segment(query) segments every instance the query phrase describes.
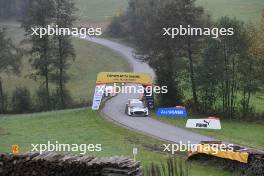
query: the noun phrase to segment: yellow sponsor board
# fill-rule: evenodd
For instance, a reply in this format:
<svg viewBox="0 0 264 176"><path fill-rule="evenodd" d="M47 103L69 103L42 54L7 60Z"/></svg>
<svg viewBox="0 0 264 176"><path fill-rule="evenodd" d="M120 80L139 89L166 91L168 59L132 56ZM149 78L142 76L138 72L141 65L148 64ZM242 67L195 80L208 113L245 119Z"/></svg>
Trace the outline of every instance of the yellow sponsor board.
<svg viewBox="0 0 264 176"><path fill-rule="evenodd" d="M141 73L135 73L117 72L102 72L97 75L97 79L96 84L101 84L118 83L134 83L146 85L152 85L152 78L149 74Z"/></svg>
<svg viewBox="0 0 264 176"><path fill-rule="evenodd" d="M200 153L201 154L205 154L227 159L234 160L244 163L248 163L248 159L249 155L247 152L238 152L226 150L219 150L216 152L214 151L216 150L211 147L207 148L209 147L202 145L199 147L198 147L197 151L189 153L188 158L189 158Z"/></svg>

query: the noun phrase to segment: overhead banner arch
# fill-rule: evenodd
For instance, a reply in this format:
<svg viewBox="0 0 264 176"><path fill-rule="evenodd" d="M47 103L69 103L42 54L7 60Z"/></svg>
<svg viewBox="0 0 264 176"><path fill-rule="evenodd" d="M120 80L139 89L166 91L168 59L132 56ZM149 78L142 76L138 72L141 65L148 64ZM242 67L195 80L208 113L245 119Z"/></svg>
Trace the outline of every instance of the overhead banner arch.
<svg viewBox="0 0 264 176"><path fill-rule="evenodd" d="M141 73L136 73L118 72L100 72L97 76L96 84L98 85L101 84L121 83L133 83L145 85L152 85L153 81L152 82L152 78L149 74Z"/></svg>
<svg viewBox="0 0 264 176"><path fill-rule="evenodd" d="M136 73L118 72L100 72L97 76L96 82L96 86L95 88L93 102L92 109L94 110L98 110L99 108L104 95L104 92L107 84L120 83L130 83L141 84L144 86L152 86L153 80L152 82L152 78L149 74L141 73ZM146 96L148 102L152 101L152 105L154 103L153 96L149 97Z"/></svg>

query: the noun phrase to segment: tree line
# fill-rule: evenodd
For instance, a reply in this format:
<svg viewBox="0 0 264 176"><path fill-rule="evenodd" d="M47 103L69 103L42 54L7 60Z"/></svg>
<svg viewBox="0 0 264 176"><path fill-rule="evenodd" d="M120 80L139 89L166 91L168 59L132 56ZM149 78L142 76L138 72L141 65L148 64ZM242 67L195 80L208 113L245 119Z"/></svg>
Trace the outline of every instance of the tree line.
<svg viewBox="0 0 264 176"><path fill-rule="evenodd" d="M235 18L226 17L222 17L216 21L212 20L202 7L196 5L195 0L130 0L127 10L121 15L114 17L108 29L108 34L112 37L122 37L135 45L138 58L147 63L153 68L156 73L156 83L160 85L168 85L168 94L159 95L158 100L159 106L165 107L185 104L194 111L214 115L219 115L229 119L236 117L246 118L249 117L263 117L264 113L257 114L251 101L254 94L263 92L264 56L264 10L262 14L262 25L247 24ZM234 29L234 35L230 36L220 36L216 39L206 36L178 36L174 39L164 37L162 29L166 27L177 27L181 25L185 26L189 25L196 28L213 27Z"/></svg>
<svg viewBox="0 0 264 176"><path fill-rule="evenodd" d="M25 10L29 3L29 0L0 0L0 18L12 18L21 16L25 11Z"/></svg>
<svg viewBox="0 0 264 176"><path fill-rule="evenodd" d="M76 10L74 0L29 0L25 12L21 18L22 26L25 30L26 34L26 39L21 42L29 46L29 49L25 49L22 51L14 46L11 40L6 38L4 28L0 32L0 59L1 61L0 72L13 71L13 73L19 74L20 68L20 62L22 54L30 56L29 62L33 70L29 77L41 83L36 93L37 95L37 100L33 103L37 104L37 108L33 109L31 108L32 102L30 99L30 91L26 88L18 88L13 94L12 103L13 107L13 111L20 113L22 112L35 111L39 111L55 109L63 109L71 106L72 100L69 92L66 87L69 77L67 73L67 70L75 58L75 51L70 36L63 35L57 36L50 36L46 35L41 38L38 36L32 35L32 28L40 27L45 28L49 25L55 25L61 28L71 28L75 19L74 14ZM1 79L0 80L1 113L5 113L6 109L6 96L4 92ZM51 84L55 85L55 90L51 90Z"/></svg>

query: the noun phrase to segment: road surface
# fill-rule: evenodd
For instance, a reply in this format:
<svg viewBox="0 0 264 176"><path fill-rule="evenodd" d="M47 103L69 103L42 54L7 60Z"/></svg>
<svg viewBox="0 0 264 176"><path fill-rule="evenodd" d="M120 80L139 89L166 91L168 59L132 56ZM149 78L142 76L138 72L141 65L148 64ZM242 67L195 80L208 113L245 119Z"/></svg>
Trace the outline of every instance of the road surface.
<svg viewBox="0 0 264 176"><path fill-rule="evenodd" d="M130 117L125 114L125 105L129 98L139 98L139 94L120 94L115 97L107 101L102 111L106 116L117 123L121 125L142 133L156 138L174 143L182 142L187 144L189 142L193 144L196 144L202 141L214 140L215 139L205 136L180 128L173 126L169 124L158 121L149 117ZM118 53L126 59L131 65L133 72L140 73L147 73L154 77L154 73L152 69L148 65L137 60L133 56L133 49L124 45L105 39L97 38L87 38L86 40L102 45L109 48Z"/></svg>

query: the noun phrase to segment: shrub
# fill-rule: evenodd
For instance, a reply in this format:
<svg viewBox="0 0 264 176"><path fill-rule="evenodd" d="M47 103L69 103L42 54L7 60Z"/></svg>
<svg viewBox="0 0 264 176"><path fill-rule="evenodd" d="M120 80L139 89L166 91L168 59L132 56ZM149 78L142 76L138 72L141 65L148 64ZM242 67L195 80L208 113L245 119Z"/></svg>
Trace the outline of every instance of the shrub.
<svg viewBox="0 0 264 176"><path fill-rule="evenodd" d="M4 114L5 112L6 114L8 107L8 102L9 104L8 99L8 98L6 94L4 93L3 92L3 97L0 96L0 113Z"/></svg>
<svg viewBox="0 0 264 176"><path fill-rule="evenodd" d="M63 102L61 100L61 96L59 91L57 88L52 94L50 98L51 108L54 110L69 108L71 108L73 104L73 102L70 92L66 89L65 88L63 92L64 94L62 95L64 100L64 105Z"/></svg>
<svg viewBox="0 0 264 176"><path fill-rule="evenodd" d="M31 99L30 91L25 87L21 88L15 88L17 89L13 92L12 101L12 108L13 112L18 113L25 113L30 112L32 108L31 107L32 104Z"/></svg>
<svg viewBox="0 0 264 176"><path fill-rule="evenodd" d="M48 110L49 108L47 106L47 96L46 91L44 87L45 86L40 86L38 90L36 91L36 95L35 95L36 97L34 102L35 104L35 108L34 106L35 111L39 111Z"/></svg>
<svg viewBox="0 0 264 176"><path fill-rule="evenodd" d="M149 175L154 176L188 176L189 174L189 167L185 161L178 159L174 158L170 158L168 159L167 159L166 163L156 164L153 163L149 165L151 166L146 167L144 171L144 175L149 176Z"/></svg>

